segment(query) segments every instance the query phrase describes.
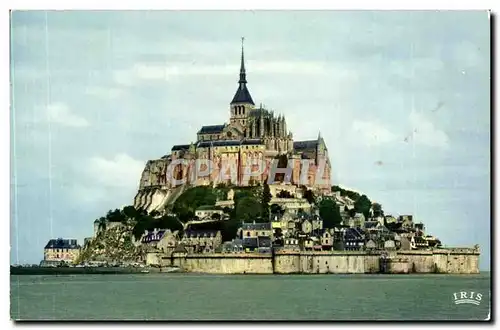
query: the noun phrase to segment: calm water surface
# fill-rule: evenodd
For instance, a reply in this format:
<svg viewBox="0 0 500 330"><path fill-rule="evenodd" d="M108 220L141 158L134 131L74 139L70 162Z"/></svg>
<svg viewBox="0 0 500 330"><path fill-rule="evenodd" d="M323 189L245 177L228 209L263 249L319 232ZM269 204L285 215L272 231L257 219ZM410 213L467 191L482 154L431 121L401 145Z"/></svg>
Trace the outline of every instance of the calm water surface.
<svg viewBox="0 0 500 330"><path fill-rule="evenodd" d="M11 318L21 320L483 320L488 318L490 307L490 272L477 275L269 275L234 275L228 276L185 274L147 274L119 275L11 276ZM453 302L453 293L463 290L481 293L483 297L480 306L466 304L456 306Z"/></svg>

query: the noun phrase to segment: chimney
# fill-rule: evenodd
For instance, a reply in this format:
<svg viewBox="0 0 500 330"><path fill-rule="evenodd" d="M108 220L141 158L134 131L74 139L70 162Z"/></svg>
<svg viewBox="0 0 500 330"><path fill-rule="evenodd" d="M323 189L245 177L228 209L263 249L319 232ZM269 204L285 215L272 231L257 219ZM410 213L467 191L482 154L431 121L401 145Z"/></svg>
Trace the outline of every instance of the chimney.
<svg viewBox="0 0 500 330"><path fill-rule="evenodd" d="M148 230L145 230L145 231L144 235L148 235Z"/></svg>
<svg viewBox="0 0 500 330"><path fill-rule="evenodd" d="M153 235L156 235L158 231L157 228L154 228L153 233Z"/></svg>
<svg viewBox="0 0 500 330"><path fill-rule="evenodd" d="M253 224L256 224L255 220L253 220Z"/></svg>

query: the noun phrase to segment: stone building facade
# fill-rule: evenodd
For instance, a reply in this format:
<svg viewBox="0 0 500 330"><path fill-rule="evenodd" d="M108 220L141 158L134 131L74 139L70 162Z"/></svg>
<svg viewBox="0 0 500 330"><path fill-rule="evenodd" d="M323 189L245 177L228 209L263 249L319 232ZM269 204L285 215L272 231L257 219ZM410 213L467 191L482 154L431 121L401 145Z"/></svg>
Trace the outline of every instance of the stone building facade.
<svg viewBox="0 0 500 330"><path fill-rule="evenodd" d="M242 46L241 63L237 90L229 106L229 121L223 124L203 126L197 133L195 142L181 145L174 145L170 153L159 159L148 161L142 174L139 191L150 188L171 189L188 182L195 186L200 185L216 185L220 183L229 183L240 186L246 186L264 182L269 176L273 177L272 167L288 168L287 175L278 176L279 181L287 181L294 185L303 185L316 191L330 192L331 167L325 142L319 133L316 139L304 141L294 141L292 132L288 130L285 116L276 114L261 105L256 106L250 93L247 84L243 47ZM281 165L277 164L281 157Z"/></svg>
<svg viewBox="0 0 500 330"><path fill-rule="evenodd" d="M44 248L44 263L56 262L75 263L80 254L81 248L78 244L76 239L65 239L59 238L57 239L52 239L48 242Z"/></svg>

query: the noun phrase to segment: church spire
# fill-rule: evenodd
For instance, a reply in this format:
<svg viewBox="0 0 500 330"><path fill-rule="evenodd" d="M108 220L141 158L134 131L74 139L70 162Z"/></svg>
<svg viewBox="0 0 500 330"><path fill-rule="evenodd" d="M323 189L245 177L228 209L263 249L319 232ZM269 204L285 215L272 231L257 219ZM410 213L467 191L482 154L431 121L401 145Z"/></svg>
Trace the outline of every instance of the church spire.
<svg viewBox="0 0 500 330"><path fill-rule="evenodd" d="M241 54L241 64L240 69L239 86L232 100L231 104L238 103L245 103L255 105L249 92L246 85L247 83L246 76L246 72L244 62L244 48L243 44L244 40L244 37L242 37Z"/></svg>
<svg viewBox="0 0 500 330"><path fill-rule="evenodd" d="M242 40L241 49L241 57L240 74L240 78L239 80L240 88L244 87L241 85L247 83L246 78L246 73L244 63L244 37L242 37L241 40Z"/></svg>

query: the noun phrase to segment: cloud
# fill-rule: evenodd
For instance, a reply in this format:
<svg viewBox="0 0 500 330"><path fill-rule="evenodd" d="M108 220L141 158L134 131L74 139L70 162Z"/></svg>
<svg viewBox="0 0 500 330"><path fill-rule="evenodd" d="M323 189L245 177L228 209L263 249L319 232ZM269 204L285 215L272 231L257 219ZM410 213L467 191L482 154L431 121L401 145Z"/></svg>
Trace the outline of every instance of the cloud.
<svg viewBox="0 0 500 330"><path fill-rule="evenodd" d="M47 116L51 122L59 124L63 126L76 127L85 127L90 125L86 119L71 112L67 105L63 103L58 102L50 104L46 107Z"/></svg>
<svg viewBox="0 0 500 330"><path fill-rule="evenodd" d="M99 97L106 98L115 99L123 95L123 90L118 88L110 87L90 86L85 89L85 93L88 95L98 96Z"/></svg>
<svg viewBox="0 0 500 330"><path fill-rule="evenodd" d="M396 135L392 132L380 124L375 122L362 121L355 120L352 125L353 130L361 136L364 142L368 146L374 146L383 144L394 141L396 139Z"/></svg>
<svg viewBox="0 0 500 330"><path fill-rule="evenodd" d="M93 157L87 161L85 166L87 175L104 187L111 187L128 188L133 189L137 187L144 166L144 162L135 159L124 153L115 155L112 159L108 159L101 157Z"/></svg>
<svg viewBox="0 0 500 330"><path fill-rule="evenodd" d="M168 64L164 65L145 63L137 63L128 69L120 70L116 70L113 75L114 81L119 84L128 86L137 84L141 80L163 80L168 81L174 78L192 76L236 75L239 71L239 64L223 65L211 65L199 64L195 62L190 63L182 62L183 63ZM328 68L325 63L321 62L307 61L269 61L265 62L253 61L247 61L246 66L251 68L251 74L258 74L262 73L271 74L292 74L295 76L299 74L306 75L323 75Z"/></svg>
<svg viewBox="0 0 500 330"><path fill-rule="evenodd" d="M135 159L125 153L119 153L108 158L95 156L74 165L75 172L82 173L77 179L71 190L72 200L77 204L83 204L101 205L105 206L122 204L127 205L131 202L137 190L142 171L144 167L144 162Z"/></svg>
<svg viewBox="0 0 500 330"><path fill-rule="evenodd" d="M447 148L449 144L449 139L447 135L444 131L437 129L431 121L426 118L421 114L416 112L410 112L410 122L412 126L413 130L413 134L414 142L420 144L433 147Z"/></svg>

